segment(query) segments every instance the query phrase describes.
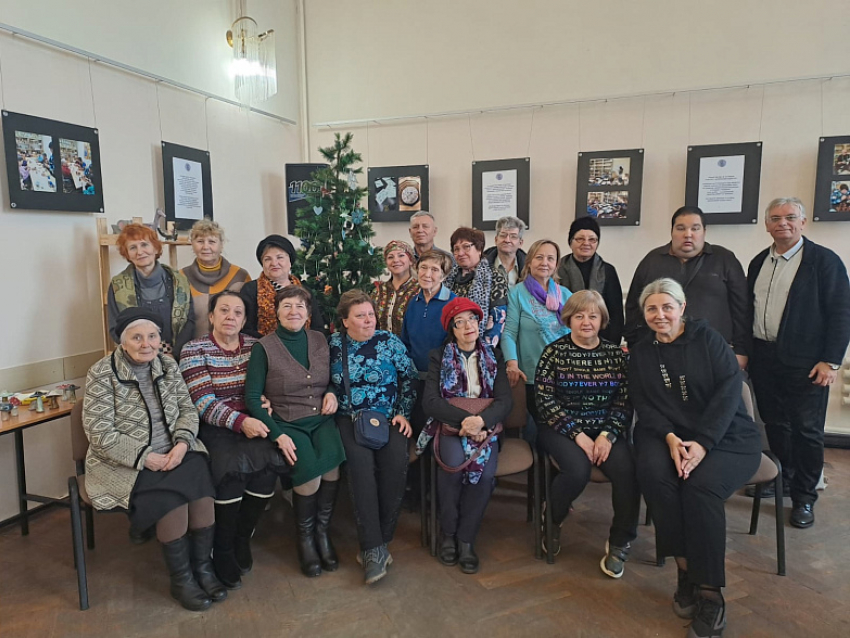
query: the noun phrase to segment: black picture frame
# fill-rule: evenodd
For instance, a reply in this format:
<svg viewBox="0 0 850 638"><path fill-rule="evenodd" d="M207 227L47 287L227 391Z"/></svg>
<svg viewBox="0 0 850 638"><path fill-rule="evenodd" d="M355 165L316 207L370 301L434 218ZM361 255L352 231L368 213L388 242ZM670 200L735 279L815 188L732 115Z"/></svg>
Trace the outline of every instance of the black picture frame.
<svg viewBox="0 0 850 638"><path fill-rule="evenodd" d="M406 166L370 167L367 170L368 192L368 208L371 219L378 222L407 222L412 214L421 210L428 211L430 206L429 193L429 165L410 165ZM416 200L401 201L403 193L411 194L418 191ZM396 197L390 196L394 190ZM384 193L390 193L389 197Z"/></svg>
<svg viewBox="0 0 850 638"><path fill-rule="evenodd" d="M760 185L760 177L763 142L754 142L693 146L688 146L685 198L685 205L690 206L699 206L706 216L706 225L755 224L758 220L758 209ZM701 168L703 159L717 158L718 166L732 158L743 157L743 167L740 205L725 206L722 210L712 210L710 196L700 199ZM722 194L725 184L721 178L717 178L715 192ZM718 208L723 206L723 202L716 204Z"/></svg>
<svg viewBox="0 0 850 638"><path fill-rule="evenodd" d="M850 221L850 135L844 136L820 137L819 144L814 203L812 213L812 219L816 222L841 221Z"/></svg>
<svg viewBox="0 0 850 638"><path fill-rule="evenodd" d="M287 231L289 235L295 235L297 216L297 211L301 208L306 206L306 197L308 193L320 191L320 185L312 181L312 175L316 171L329 166L325 163L289 163L284 166L287 184Z"/></svg>
<svg viewBox="0 0 850 638"><path fill-rule="evenodd" d="M530 227L529 213L530 203L530 157L480 161L472 161L472 225L479 230L494 230L499 217L513 215L525 222L526 226ZM508 171L516 171L515 210L505 210L502 215L492 211L485 211L485 182L490 174L495 174L496 179L501 180L500 175ZM499 196L499 192L491 193L491 197L495 198ZM497 208L499 203L491 204L491 208Z"/></svg>
<svg viewBox="0 0 850 638"><path fill-rule="evenodd" d="M602 226L639 226L641 217L642 183L644 159L644 149L638 149L579 152L578 157L575 218L591 216Z"/></svg>
<svg viewBox="0 0 850 638"><path fill-rule="evenodd" d="M177 230L189 230L195 222L203 218L214 219L212 193L210 155L209 151L202 150L162 141L163 178L166 222L174 222ZM184 169L190 171L188 162L194 162L200 164L201 178L201 215L194 217L176 217L177 202L175 200L175 172ZM190 183L187 188L191 187Z"/></svg>
<svg viewBox="0 0 850 638"><path fill-rule="evenodd" d="M2 122L10 207L14 209L71 212L104 212L101 168L98 129L2 110ZM69 171L62 170L66 164ZM41 152L36 149L40 144Z"/></svg>

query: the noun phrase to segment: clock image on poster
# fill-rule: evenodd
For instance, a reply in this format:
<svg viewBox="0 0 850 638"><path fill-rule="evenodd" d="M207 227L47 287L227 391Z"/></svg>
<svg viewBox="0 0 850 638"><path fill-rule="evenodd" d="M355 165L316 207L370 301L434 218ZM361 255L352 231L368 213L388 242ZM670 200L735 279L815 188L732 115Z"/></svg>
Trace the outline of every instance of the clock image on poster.
<svg viewBox="0 0 850 638"><path fill-rule="evenodd" d="M399 178L399 197L400 201L399 208L400 211L417 211L421 209L421 177L403 177Z"/></svg>

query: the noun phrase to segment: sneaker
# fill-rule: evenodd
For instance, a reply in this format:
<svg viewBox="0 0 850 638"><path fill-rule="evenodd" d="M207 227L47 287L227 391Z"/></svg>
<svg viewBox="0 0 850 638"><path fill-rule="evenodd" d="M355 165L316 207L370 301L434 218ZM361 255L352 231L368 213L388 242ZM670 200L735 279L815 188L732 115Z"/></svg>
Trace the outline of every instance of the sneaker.
<svg viewBox="0 0 850 638"><path fill-rule="evenodd" d="M685 619L693 619L696 612L699 599L699 594L698 587L689 582L687 576L687 572L678 569L678 586L673 598L673 609L675 614L679 617Z"/></svg>
<svg viewBox="0 0 850 638"><path fill-rule="evenodd" d="M546 542L547 538L546 529L547 503L544 501L542 509L542 522L541 545L543 553L548 554ZM561 525L554 524L554 530L552 547L553 549L553 556L558 556L561 550L560 541L560 537Z"/></svg>
<svg viewBox="0 0 850 638"><path fill-rule="evenodd" d="M687 638L720 638L726 625L726 621L725 604L722 598L719 600L701 597L698 602L695 616L688 633Z"/></svg>
<svg viewBox="0 0 850 638"><path fill-rule="evenodd" d="M628 559L631 544L627 543L623 547L609 546L609 542L606 541L606 554L602 559L600 563L601 570L607 575L613 578L617 579L621 578L624 572L624 564Z"/></svg>
<svg viewBox="0 0 850 638"><path fill-rule="evenodd" d="M392 562L392 557L385 545L382 545L363 552L363 563L365 575L364 579L366 584L372 584L383 578L387 573L387 568Z"/></svg>

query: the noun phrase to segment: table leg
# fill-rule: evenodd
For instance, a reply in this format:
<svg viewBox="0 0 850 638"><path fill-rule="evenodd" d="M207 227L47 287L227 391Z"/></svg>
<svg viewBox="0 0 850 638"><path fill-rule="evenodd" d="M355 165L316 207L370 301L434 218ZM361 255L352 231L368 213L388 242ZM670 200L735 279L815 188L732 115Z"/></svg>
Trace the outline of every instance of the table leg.
<svg viewBox="0 0 850 638"><path fill-rule="evenodd" d="M18 488L21 535L28 535L29 531L28 522L28 505L26 497L27 492L24 449L23 430L16 430L14 434Z"/></svg>

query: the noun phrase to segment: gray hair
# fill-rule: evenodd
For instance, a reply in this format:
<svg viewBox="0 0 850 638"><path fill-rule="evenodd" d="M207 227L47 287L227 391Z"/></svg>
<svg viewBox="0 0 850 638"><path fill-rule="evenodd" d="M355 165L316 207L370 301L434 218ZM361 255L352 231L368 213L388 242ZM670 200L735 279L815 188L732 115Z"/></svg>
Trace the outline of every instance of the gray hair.
<svg viewBox="0 0 850 638"><path fill-rule="evenodd" d="M497 235L502 229L507 230L514 229L518 230L520 239L522 239L524 232L527 228L527 226L523 220L513 216L503 216L496 223L495 230Z"/></svg>
<svg viewBox="0 0 850 638"><path fill-rule="evenodd" d="M123 346L125 343L128 332L131 328L143 323L149 323L155 327L160 335L161 336L162 331L158 325L152 321L148 319L137 319L126 326L122 332L119 338L119 343Z"/></svg>
<svg viewBox="0 0 850 638"><path fill-rule="evenodd" d="M639 307L643 310L646 301L648 297L656 294L667 294L677 302L680 306L686 303L686 299L684 291L681 285L676 280L669 278L659 278L645 286L639 298Z"/></svg>
<svg viewBox="0 0 850 638"><path fill-rule="evenodd" d="M796 206L802 219L806 219L806 211L804 205L800 199L795 197L781 197L774 199L768 204L764 214L765 222L769 219L772 210L779 207L789 204Z"/></svg>
<svg viewBox="0 0 850 638"><path fill-rule="evenodd" d="M412 214L409 218L410 222L419 217L426 216L430 217L435 224L436 222L434 215L428 211L424 210L420 210Z"/></svg>

